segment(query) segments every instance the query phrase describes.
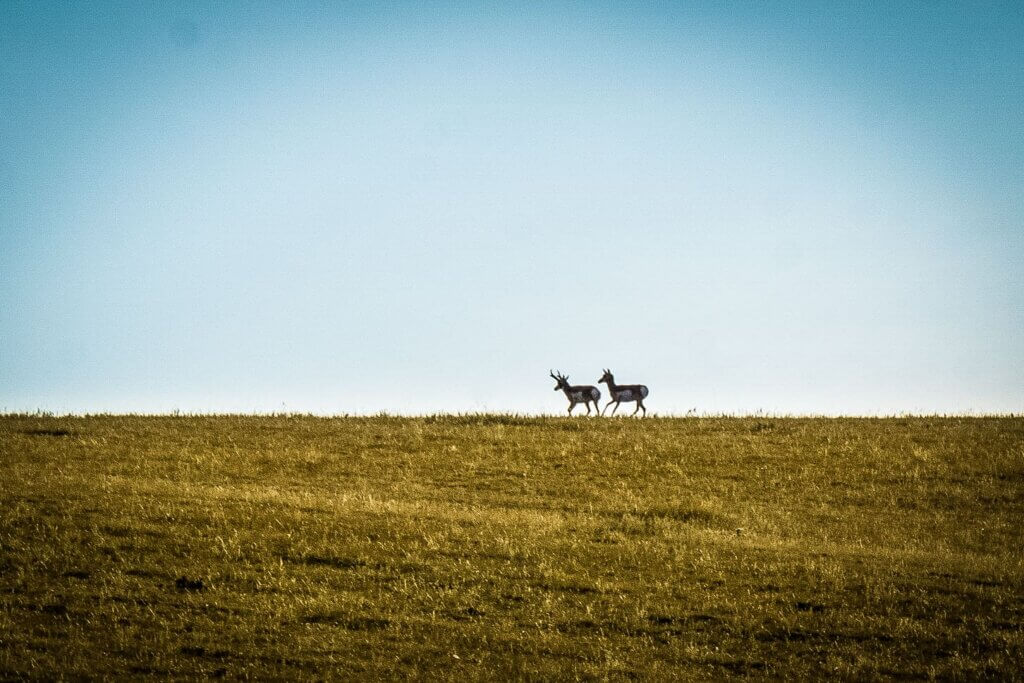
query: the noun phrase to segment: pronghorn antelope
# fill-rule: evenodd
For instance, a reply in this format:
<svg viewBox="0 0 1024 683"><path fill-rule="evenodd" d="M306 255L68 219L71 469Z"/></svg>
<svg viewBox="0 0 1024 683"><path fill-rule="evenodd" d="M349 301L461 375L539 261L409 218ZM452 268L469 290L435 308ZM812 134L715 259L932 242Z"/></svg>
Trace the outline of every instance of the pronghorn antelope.
<svg viewBox="0 0 1024 683"><path fill-rule="evenodd" d="M554 373L549 371L552 378L556 380L556 384L555 391L562 390L570 402L568 410L570 416L574 407L579 403L584 403L587 409L588 416L591 411L589 402L593 402L595 411L599 410L598 402L601 396L600 390L593 386L585 385L571 386L568 381L568 377L563 375Z"/></svg>
<svg viewBox="0 0 1024 683"><path fill-rule="evenodd" d="M612 415L614 415L621 402L637 402L637 407L633 414L642 409L645 417L646 409L643 404L643 400L649 393L647 385L616 385L611 370L605 369L598 383L606 383L610 393L611 399L602 412L606 411L608 406L615 404Z"/></svg>

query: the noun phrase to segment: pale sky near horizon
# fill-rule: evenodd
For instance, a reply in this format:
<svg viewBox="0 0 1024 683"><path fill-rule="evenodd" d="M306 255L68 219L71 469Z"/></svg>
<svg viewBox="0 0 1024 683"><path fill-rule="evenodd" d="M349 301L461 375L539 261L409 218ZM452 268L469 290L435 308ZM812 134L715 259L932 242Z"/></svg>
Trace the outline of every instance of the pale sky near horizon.
<svg viewBox="0 0 1024 683"><path fill-rule="evenodd" d="M1015 2L395 3L22 2L0 2L0 412L375 412L504 411L563 414L567 403L547 374L557 368L579 383L594 383L607 366L621 383L646 382L651 412L849 414L1024 412L1024 5Z"/></svg>

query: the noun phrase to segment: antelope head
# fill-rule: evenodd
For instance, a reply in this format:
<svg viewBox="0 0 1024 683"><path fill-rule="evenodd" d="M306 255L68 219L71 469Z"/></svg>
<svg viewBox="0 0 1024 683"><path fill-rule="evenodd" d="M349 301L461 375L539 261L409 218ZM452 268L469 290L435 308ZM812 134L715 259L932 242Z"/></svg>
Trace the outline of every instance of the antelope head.
<svg viewBox="0 0 1024 683"><path fill-rule="evenodd" d="M602 377L597 381L600 383L608 383L614 381L613 376L610 370L604 368Z"/></svg>
<svg viewBox="0 0 1024 683"><path fill-rule="evenodd" d="M562 375L549 370L549 373L552 378L556 380L556 385L553 391L558 391L568 387L569 385L567 376Z"/></svg>

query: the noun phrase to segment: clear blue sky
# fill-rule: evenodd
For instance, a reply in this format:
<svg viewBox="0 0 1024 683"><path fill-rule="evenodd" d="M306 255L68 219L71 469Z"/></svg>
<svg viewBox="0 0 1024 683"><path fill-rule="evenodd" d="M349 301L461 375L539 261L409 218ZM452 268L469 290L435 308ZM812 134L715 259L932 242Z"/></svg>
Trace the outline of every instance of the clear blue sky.
<svg viewBox="0 0 1024 683"><path fill-rule="evenodd" d="M15 2L0 2L0 411L58 411L562 412L567 404L548 377L550 367L590 384L609 366L620 382L647 382L653 412L893 413L897 412L1024 412L1024 7L1017 2L741 3L263 3Z"/></svg>

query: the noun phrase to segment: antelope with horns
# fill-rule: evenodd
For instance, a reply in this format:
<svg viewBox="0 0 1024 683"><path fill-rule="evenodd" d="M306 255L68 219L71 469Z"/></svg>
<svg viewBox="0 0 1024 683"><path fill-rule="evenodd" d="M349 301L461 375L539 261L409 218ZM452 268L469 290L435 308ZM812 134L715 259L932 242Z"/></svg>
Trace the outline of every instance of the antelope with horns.
<svg viewBox="0 0 1024 683"><path fill-rule="evenodd" d="M633 414L642 409L644 417L646 414L646 409L643 403L643 399L646 398L649 392L647 386L643 385L616 385L611 370L605 369L598 383L605 383L610 391L611 399L605 407L604 412L613 402L615 405L612 415L614 415L621 402L637 402L637 407Z"/></svg>
<svg viewBox="0 0 1024 683"><path fill-rule="evenodd" d="M568 381L568 377L560 374L549 371L552 378L556 380L556 384L555 391L562 390L570 402L568 410L570 416L574 407L579 403L584 403L587 409L587 414L591 414L590 402L593 402L596 413L599 409L598 402L601 396L600 390L593 386L585 385L571 386Z"/></svg>

